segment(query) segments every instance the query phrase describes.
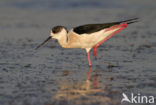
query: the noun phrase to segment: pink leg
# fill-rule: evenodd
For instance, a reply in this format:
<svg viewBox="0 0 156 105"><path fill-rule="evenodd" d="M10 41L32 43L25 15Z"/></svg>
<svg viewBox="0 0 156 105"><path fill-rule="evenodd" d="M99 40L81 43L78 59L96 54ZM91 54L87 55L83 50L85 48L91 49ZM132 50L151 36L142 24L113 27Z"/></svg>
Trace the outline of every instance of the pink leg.
<svg viewBox="0 0 156 105"><path fill-rule="evenodd" d="M90 55L88 51L87 56L88 54L88 59L89 67L91 67L91 64Z"/></svg>
<svg viewBox="0 0 156 105"><path fill-rule="evenodd" d="M91 68L91 67L90 65L88 72L87 80L90 80Z"/></svg>
<svg viewBox="0 0 156 105"><path fill-rule="evenodd" d="M121 24L117 26L110 28L106 30L105 31L105 32L108 31L112 30L116 28L121 27L121 28L116 31L108 36L102 41L94 46L93 49L95 58L96 60L97 52L97 48L103 43L114 35L127 27L127 23L122 23L124 24Z"/></svg>
<svg viewBox="0 0 156 105"><path fill-rule="evenodd" d="M93 52L95 57L95 61L96 59L97 53L97 49L96 44L93 48Z"/></svg>

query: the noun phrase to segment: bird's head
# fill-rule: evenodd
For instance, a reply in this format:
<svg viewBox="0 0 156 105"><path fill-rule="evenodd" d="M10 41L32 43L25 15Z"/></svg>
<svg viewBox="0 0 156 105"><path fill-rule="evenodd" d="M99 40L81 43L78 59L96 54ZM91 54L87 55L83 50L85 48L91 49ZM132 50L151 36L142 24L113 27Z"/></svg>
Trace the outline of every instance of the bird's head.
<svg viewBox="0 0 156 105"><path fill-rule="evenodd" d="M63 26L56 26L52 28L50 34L50 36L43 42L38 46L35 48L37 49L48 41L52 38L59 40L61 38L62 38L63 35L67 35L67 29Z"/></svg>
<svg viewBox="0 0 156 105"><path fill-rule="evenodd" d="M56 26L52 28L51 31L50 36L55 39L59 39L58 40L63 36L61 35L66 35L67 33L67 29L63 26Z"/></svg>

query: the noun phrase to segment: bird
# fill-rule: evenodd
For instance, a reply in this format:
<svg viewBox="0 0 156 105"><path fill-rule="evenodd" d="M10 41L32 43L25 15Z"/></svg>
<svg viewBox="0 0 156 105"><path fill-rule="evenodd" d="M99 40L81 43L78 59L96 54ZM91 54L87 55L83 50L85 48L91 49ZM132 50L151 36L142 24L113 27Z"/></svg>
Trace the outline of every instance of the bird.
<svg viewBox="0 0 156 105"><path fill-rule="evenodd" d="M85 49L88 57L88 63L90 68L92 66L89 52L93 47L93 53L95 57L96 60L97 56L97 48L103 43L114 35L116 34L127 27L128 24L134 23L138 21L138 18L131 18L133 19L129 19L121 21L112 22L108 23L104 23L88 24L82 25L75 27L74 27L68 31L66 27L61 25L54 26L51 30L50 32L50 36L48 38L35 48L36 50L44 44L51 39L56 39L60 45L61 47L66 48L76 48Z"/></svg>

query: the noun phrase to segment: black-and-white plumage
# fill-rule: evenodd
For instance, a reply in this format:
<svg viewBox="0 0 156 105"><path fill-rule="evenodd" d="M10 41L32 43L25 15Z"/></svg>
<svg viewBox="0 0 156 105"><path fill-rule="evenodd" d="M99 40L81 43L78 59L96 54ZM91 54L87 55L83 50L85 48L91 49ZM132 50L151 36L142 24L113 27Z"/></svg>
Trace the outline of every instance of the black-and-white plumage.
<svg viewBox="0 0 156 105"><path fill-rule="evenodd" d="M88 24L76 27L72 29L68 32L66 28L63 26L56 26L52 28L50 35L44 42L39 45L36 49L38 48L52 38L57 39L60 45L64 48L78 48L85 49L87 53L88 57L89 66L91 66L91 62L90 58L89 51L93 48L95 59L96 57L96 52L97 47L101 45L104 42L114 35L127 27L127 25L138 21L136 20L139 18L135 18L131 19L117 22L106 23L102 24Z"/></svg>
<svg viewBox="0 0 156 105"><path fill-rule="evenodd" d="M103 29L108 28L112 26L121 24L122 23L127 22L127 24L132 24L130 23L137 22L135 21L139 18L135 18L127 20L116 22L107 23L101 24L88 24L79 26L74 28L73 31L79 34L86 34L84 33L88 34L99 31Z"/></svg>

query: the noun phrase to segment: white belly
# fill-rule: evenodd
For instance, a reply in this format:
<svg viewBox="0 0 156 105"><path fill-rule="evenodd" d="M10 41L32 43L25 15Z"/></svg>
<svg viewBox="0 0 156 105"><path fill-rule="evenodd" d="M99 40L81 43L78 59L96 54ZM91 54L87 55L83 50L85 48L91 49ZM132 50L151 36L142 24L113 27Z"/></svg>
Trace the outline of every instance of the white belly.
<svg viewBox="0 0 156 105"><path fill-rule="evenodd" d="M94 46L102 41L114 32L118 30L119 29L121 28L116 28L116 29L104 32L106 31L104 30L103 30L93 33L89 35L87 34L78 35L74 33L75 34L72 34L69 38L69 47L72 48L90 48L94 47ZM74 41L72 41L73 40L74 38ZM70 39L71 37L71 40Z"/></svg>

